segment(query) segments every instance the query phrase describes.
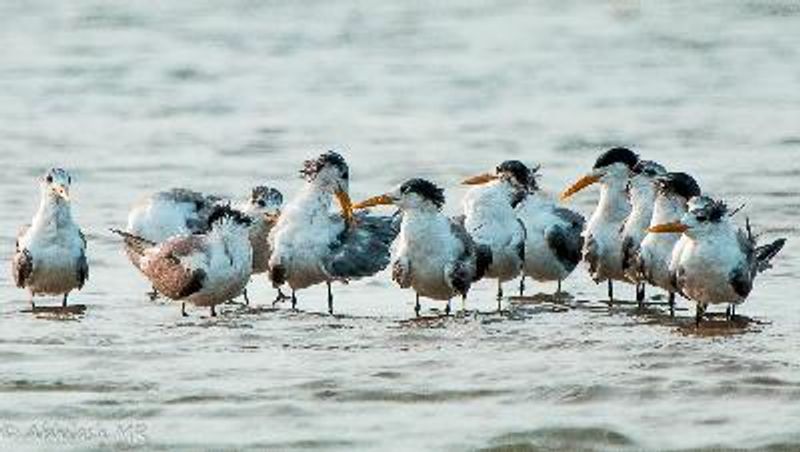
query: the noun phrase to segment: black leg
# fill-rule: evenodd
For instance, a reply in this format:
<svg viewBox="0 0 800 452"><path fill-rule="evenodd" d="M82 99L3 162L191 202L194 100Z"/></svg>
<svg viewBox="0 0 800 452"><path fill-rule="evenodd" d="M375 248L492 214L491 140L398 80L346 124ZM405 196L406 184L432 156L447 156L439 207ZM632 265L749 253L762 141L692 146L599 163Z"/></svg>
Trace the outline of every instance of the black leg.
<svg viewBox="0 0 800 452"><path fill-rule="evenodd" d="M295 290L292 290L291 301L292 306L292 310L297 310L296 306L297 304L297 299Z"/></svg>
<svg viewBox="0 0 800 452"><path fill-rule="evenodd" d="M733 304L731 306L731 320L732 320L737 316L736 311L736 306L737 305Z"/></svg>
<svg viewBox="0 0 800 452"><path fill-rule="evenodd" d="M695 320L696 322L696 326L700 327L699 326L702 320L703 316L705 312L705 307L706 306L701 303L697 303Z"/></svg>
<svg viewBox="0 0 800 452"><path fill-rule="evenodd" d="M502 300L504 294L503 291L502 284L499 279L498 281L498 285L497 296L498 303L501 299Z"/></svg>
<svg viewBox="0 0 800 452"><path fill-rule="evenodd" d="M670 292L669 295L669 300L668 302L669 306L670 316L673 317L675 316L675 301L676 295L674 292Z"/></svg>
<svg viewBox="0 0 800 452"><path fill-rule="evenodd" d="M272 304L274 306L278 303L282 302L291 298L291 297L285 295L280 288L277 288L278 293Z"/></svg>
<svg viewBox="0 0 800 452"><path fill-rule="evenodd" d="M32 292L30 294L30 300L31 310L34 311L35 311L36 307L34 299L34 296Z"/></svg>
<svg viewBox="0 0 800 452"><path fill-rule="evenodd" d="M328 296L328 311L330 315L333 315L333 301L332 286L331 282L327 282Z"/></svg>
<svg viewBox="0 0 800 452"><path fill-rule="evenodd" d="M562 281L560 280L558 280L557 287L557 294L560 295L562 291Z"/></svg>
<svg viewBox="0 0 800 452"><path fill-rule="evenodd" d="M188 315L186 312L186 304L184 301L181 306L181 313L183 317L188 317Z"/></svg>
<svg viewBox="0 0 800 452"><path fill-rule="evenodd" d="M243 291L243 297L245 301L245 305L248 306L249 306L250 302L248 295L248 293L246 287Z"/></svg>
<svg viewBox="0 0 800 452"><path fill-rule="evenodd" d="M613 302L614 300L613 282L612 281L610 278L608 281L608 292L609 302Z"/></svg>
<svg viewBox="0 0 800 452"><path fill-rule="evenodd" d="M67 307L68 293L65 293L63 297L62 303L62 307Z"/></svg>
<svg viewBox="0 0 800 452"><path fill-rule="evenodd" d="M726 321L730 322L732 319L732 305L728 305L726 309Z"/></svg>
<svg viewBox="0 0 800 452"><path fill-rule="evenodd" d="M445 315L448 316L450 315L451 311L450 299L449 301L448 299L447 304L445 310Z"/></svg>
<svg viewBox="0 0 800 452"><path fill-rule="evenodd" d="M212 317L216 317L217 315L214 304L210 308L210 314Z"/></svg>
<svg viewBox="0 0 800 452"><path fill-rule="evenodd" d="M154 286L150 292L146 292L146 294L149 298L150 301L155 301L158 299L159 295L155 287Z"/></svg>
<svg viewBox="0 0 800 452"><path fill-rule="evenodd" d="M420 300L420 296L417 292L416 297L416 301L414 309L417 318L418 317L420 316L421 307Z"/></svg>
<svg viewBox="0 0 800 452"><path fill-rule="evenodd" d="M520 297L523 297L525 292L525 275L523 274L520 280L519 293Z"/></svg>
<svg viewBox="0 0 800 452"><path fill-rule="evenodd" d="M644 307L645 293L645 287L644 283L637 283L636 288L636 298L640 309Z"/></svg>

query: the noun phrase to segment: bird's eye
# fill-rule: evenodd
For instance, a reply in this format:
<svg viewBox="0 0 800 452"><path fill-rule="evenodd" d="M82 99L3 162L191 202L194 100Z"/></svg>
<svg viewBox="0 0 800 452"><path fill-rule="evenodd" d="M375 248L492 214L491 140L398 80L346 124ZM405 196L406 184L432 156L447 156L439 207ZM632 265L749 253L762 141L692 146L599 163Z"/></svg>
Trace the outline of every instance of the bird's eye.
<svg viewBox="0 0 800 452"><path fill-rule="evenodd" d="M704 222L707 221L707 217L704 215L700 215L695 218L700 222Z"/></svg>
<svg viewBox="0 0 800 452"><path fill-rule="evenodd" d="M266 202L264 200L260 200L256 203L261 207L265 207L266 206Z"/></svg>
<svg viewBox="0 0 800 452"><path fill-rule="evenodd" d="M46 178L46 182L48 183L52 183L53 182L53 178L52 175L48 175Z"/></svg>
<svg viewBox="0 0 800 452"><path fill-rule="evenodd" d="M71 176L69 176L68 179L68 184L71 184Z"/></svg>
<svg viewBox="0 0 800 452"><path fill-rule="evenodd" d="M349 179L349 171L344 171L342 175L343 178L345 179Z"/></svg>

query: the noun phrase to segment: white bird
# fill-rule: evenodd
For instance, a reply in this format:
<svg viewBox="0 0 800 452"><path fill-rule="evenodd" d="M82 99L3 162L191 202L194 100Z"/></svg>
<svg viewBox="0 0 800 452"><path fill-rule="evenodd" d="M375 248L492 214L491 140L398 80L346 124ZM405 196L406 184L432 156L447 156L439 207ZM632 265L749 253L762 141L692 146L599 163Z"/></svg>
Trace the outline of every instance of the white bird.
<svg viewBox="0 0 800 452"><path fill-rule="evenodd" d="M590 274L596 283L607 281L609 299L613 302L613 281L629 282L623 270L622 239L620 232L624 223L631 211L631 207L627 197L627 185L633 168L640 158L627 148L613 148L603 153L597 160L592 171L571 186L562 195L562 201L592 184L599 183L601 188L600 200L584 232L583 258L589 265Z"/></svg>
<svg viewBox="0 0 800 452"><path fill-rule="evenodd" d="M219 196L205 194L182 188L176 188L152 194L137 203L129 212L126 232L155 243L162 243L173 236L204 233L210 230L209 218L216 206L231 202ZM245 202L235 204L234 208L247 215L253 220L250 230L250 237L253 250L253 274L267 273L270 249L267 239L270 230L277 220L284 197L278 190L265 186L257 186L252 189L249 199ZM132 263L138 260L135 253L127 252ZM243 293L246 303L250 304L246 289ZM283 299L283 295L279 290L278 300ZM155 297L157 293L153 291L150 296Z"/></svg>
<svg viewBox="0 0 800 452"><path fill-rule="evenodd" d="M551 197L545 194L540 188L537 179L539 166L530 170L528 194L516 208L516 213L526 230L524 274L539 282L558 281L557 293L561 293L561 282L569 276L581 260L584 240L582 234L585 224L585 218L574 211L558 206ZM524 295L524 285L520 285L520 295Z"/></svg>
<svg viewBox="0 0 800 452"><path fill-rule="evenodd" d="M445 203L444 191L429 181L422 179L411 179L390 193L374 197L357 204L353 208L360 209L383 205L396 205L402 212L400 232L393 246L392 261L392 278L402 288L412 288L416 293L415 313L418 317L421 309L420 296L447 302L445 313L450 314L450 299L459 295L465 301L472 284L483 276L492 259L489 247L476 245L462 224L445 216L441 211Z"/></svg>
<svg viewBox="0 0 800 452"><path fill-rule="evenodd" d="M63 295L62 306L66 308L69 293L75 289L82 289L89 276L89 270L86 254L86 242L85 237L73 218L70 205L70 188L72 180L68 172L58 167L50 170L42 177L40 205L30 224L23 227L17 237L16 248L12 261L13 278L17 287L29 290L31 307L35 309L34 296L39 295Z"/></svg>
<svg viewBox="0 0 800 452"><path fill-rule="evenodd" d="M477 244L486 246L491 250L492 262L485 274L485 278L497 279L498 283L497 293L498 309L500 311L503 292L502 284L515 278L520 275L525 261L525 227L517 217L514 207L526 196L530 177L530 172L524 164L514 159L502 163L492 172L465 179L463 183L474 187L467 192L463 201L464 225L470 235Z"/></svg>
<svg viewBox="0 0 800 452"><path fill-rule="evenodd" d="M390 246L397 234L392 217L354 216L349 193L349 168L343 157L337 153L331 151L306 162L301 174L307 183L299 195L287 205L270 234L269 241L272 251L269 264L271 271L270 276L275 288L287 283L292 290L292 307L296 308L296 291L325 282L328 289L328 311L333 315L333 297L331 284L335 281L347 282L351 280L371 276L384 269L389 264ZM342 214L331 214L330 209L334 196L341 206Z"/></svg>
<svg viewBox="0 0 800 452"><path fill-rule="evenodd" d="M675 294L678 290L673 284L672 275L669 268L673 251L681 236L677 233L664 233L658 234L648 233L642 241L632 267L638 277L652 285L663 289L669 292L670 314L674 316ZM650 226L674 222L680 220L686 212L688 200L701 195L701 190L695 179L686 173L678 172L670 172L656 178L657 192Z"/></svg>
<svg viewBox="0 0 800 452"><path fill-rule="evenodd" d="M754 278L761 272L771 267L770 262L785 245L786 239L780 239L759 247L750 229L749 220L744 231L731 222L726 203L701 196L690 201L688 211L679 222L656 225L650 228L651 233L683 233L688 243L682 248L673 250L673 260L670 266L675 285L682 294L697 303L696 324L700 324L708 304L730 304L726 314L729 320L735 315L735 306L744 302L752 290Z"/></svg>
<svg viewBox="0 0 800 452"><path fill-rule="evenodd" d="M241 295L250 278L252 267L252 249L249 238L250 219L242 213L227 206L217 206L209 218L211 229L206 233L174 236L159 244L123 231L111 230L123 237L128 251L136 260L136 265L159 292L171 299L182 302L181 313L186 316L185 306L186 302L203 307L209 307L212 316L216 316L215 306Z"/></svg>
<svg viewBox="0 0 800 452"><path fill-rule="evenodd" d="M636 285L636 298L641 308L644 304L645 294L645 284L643 278L636 272L635 263L641 243L647 234L647 230L651 223L656 196L656 183L657 177L667 173L663 166L653 161L641 160L633 167L633 174L628 183L628 198L631 204L631 211L624 224L621 232L622 238L623 270L631 281Z"/></svg>

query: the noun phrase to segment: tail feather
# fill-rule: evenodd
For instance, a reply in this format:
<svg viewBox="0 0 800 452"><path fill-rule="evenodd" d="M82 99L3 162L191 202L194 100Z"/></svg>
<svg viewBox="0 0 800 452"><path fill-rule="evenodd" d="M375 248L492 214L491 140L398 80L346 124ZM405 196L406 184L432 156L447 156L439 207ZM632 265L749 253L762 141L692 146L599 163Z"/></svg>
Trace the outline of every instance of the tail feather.
<svg viewBox="0 0 800 452"><path fill-rule="evenodd" d="M483 278L491 265L493 261L493 256L492 251L490 246L480 244L475 246L476 258L476 272L475 276L474 281L477 281Z"/></svg>
<svg viewBox="0 0 800 452"><path fill-rule="evenodd" d="M785 245L786 241L785 237L776 240L771 243L757 247L755 253L756 268L757 272L762 272L770 268L771 268L771 261L782 249Z"/></svg>
<svg viewBox="0 0 800 452"><path fill-rule="evenodd" d="M126 247L132 252L140 256L144 254L146 249L157 245L156 243L136 235L113 228L109 230L113 233L123 237Z"/></svg>

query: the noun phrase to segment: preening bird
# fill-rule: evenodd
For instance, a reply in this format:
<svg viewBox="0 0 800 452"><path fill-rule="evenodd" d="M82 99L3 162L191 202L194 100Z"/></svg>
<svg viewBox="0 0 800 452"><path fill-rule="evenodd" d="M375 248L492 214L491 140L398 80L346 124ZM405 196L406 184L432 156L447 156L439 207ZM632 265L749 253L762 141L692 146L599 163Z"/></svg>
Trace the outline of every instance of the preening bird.
<svg viewBox="0 0 800 452"><path fill-rule="evenodd" d="M269 263L271 279L276 288L287 283L292 291L292 307L296 308L296 291L324 282L328 289L328 311L333 315L333 302L332 283L336 281L344 282L373 275L384 269L389 263L391 243L398 234L392 217L363 215L355 216L349 194L349 168L343 157L336 152L330 151L314 159L306 161L301 173L306 183L301 193L286 206L269 236L272 253ZM335 196L342 210L340 214L331 214L330 209Z"/></svg>
<svg viewBox="0 0 800 452"><path fill-rule="evenodd" d="M525 258L525 228L513 208L527 196L530 174L527 166L515 159L501 163L491 172L466 179L463 183L474 187L467 192L463 201L464 225L467 231L477 244L486 246L491 250L492 262L486 271L485 278L497 279L498 283L497 291L498 311L503 297L503 283L520 276Z"/></svg>
<svg viewBox="0 0 800 452"><path fill-rule="evenodd" d="M185 303L209 308L212 316L216 316L215 306L241 295L249 280L252 269L252 249L249 237L250 218L238 211L223 205L215 207L208 220L211 229L206 233L177 235L159 243L119 230L111 231L123 237L128 252L135 261L136 265L160 293L173 300L182 302L182 315L186 316Z"/></svg>
<svg viewBox="0 0 800 452"><path fill-rule="evenodd" d="M744 231L731 221L725 202L697 196L690 201L688 211L680 221L652 226L650 233L682 233L686 240L685 246L673 249L673 258L670 266L674 284L683 295L697 303L696 322L699 326L708 304L730 304L726 314L730 320L735 314L735 306L744 302L752 291L754 280L759 273L771 267L771 261L785 245L786 240L782 238L759 247L748 222Z"/></svg>
<svg viewBox="0 0 800 452"><path fill-rule="evenodd" d="M597 182L600 186L600 199L584 231L584 241L583 258L589 265L590 274L596 283L607 281L609 299L614 300L613 281L629 282L623 269L622 237L620 232L631 211L631 207L627 195L627 187L633 169L639 160L638 156L627 148L613 148L600 155L591 172L583 177L566 190L562 195L562 200L568 199L576 193Z"/></svg>
<svg viewBox="0 0 800 452"><path fill-rule="evenodd" d="M472 284L481 278L492 263L491 249L487 246L476 244L461 223L445 216L442 212L445 201L444 191L433 183L423 179L411 179L389 193L371 198L354 206L357 210L382 205L396 205L402 212L400 232L393 247L392 262L392 279L402 288L412 288L416 293L415 313L418 317L421 309L420 296L447 302L445 313L450 314L450 299L460 295L465 302Z"/></svg>
<svg viewBox="0 0 800 452"><path fill-rule="evenodd" d="M40 202L39 207L30 224L22 227L17 237L15 252L12 259L12 275L17 287L27 289L30 294L31 308L35 309L34 297L38 295L63 295L62 306L66 308L69 294L73 290L82 289L89 276L89 269L86 252L86 238L72 217L70 191L72 179L68 172L59 168L54 168L47 171L40 181Z"/></svg>

